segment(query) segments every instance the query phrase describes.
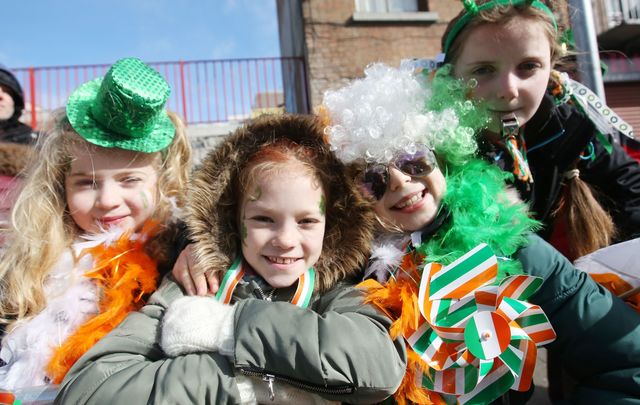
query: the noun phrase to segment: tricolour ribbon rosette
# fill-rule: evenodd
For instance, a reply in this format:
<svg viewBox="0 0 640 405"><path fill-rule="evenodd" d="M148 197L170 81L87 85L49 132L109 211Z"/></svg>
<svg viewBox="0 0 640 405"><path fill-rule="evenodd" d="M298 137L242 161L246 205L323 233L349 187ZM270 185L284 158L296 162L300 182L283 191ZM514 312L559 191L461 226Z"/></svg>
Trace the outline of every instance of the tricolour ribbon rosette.
<svg viewBox="0 0 640 405"><path fill-rule="evenodd" d="M536 292L543 282L542 278L525 275L509 276L496 285L497 267L497 258L486 244L481 244L448 266L428 262L423 269L419 291L419 307L422 317L416 330L405 333L405 337L415 352L419 354L428 366L427 370L418 376L422 387L437 392L456 396L460 404L487 404L511 389L525 392L530 387L536 360L537 347L555 340L556 335L548 319L540 307L526 302L531 295Z"/></svg>

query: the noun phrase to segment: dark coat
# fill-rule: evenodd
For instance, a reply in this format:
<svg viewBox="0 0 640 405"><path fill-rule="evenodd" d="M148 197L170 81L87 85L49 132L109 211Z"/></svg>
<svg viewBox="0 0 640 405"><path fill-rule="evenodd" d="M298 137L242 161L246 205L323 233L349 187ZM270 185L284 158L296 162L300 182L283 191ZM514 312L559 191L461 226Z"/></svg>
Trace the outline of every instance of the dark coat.
<svg viewBox="0 0 640 405"><path fill-rule="evenodd" d="M612 135L606 135L613 147L612 154L608 153L596 137L597 130L591 120L575 107L567 104L556 106L551 95L546 95L539 109L524 129L528 160L534 181L530 187L518 180L514 181L523 199L529 202L535 217L543 222L545 226L540 233L547 240L553 228L552 214L558 206L563 183L563 175L575 165L580 171L580 178L590 185L604 208L610 213L619 232L619 241L626 240L640 235L640 164L630 157L618 143L614 143ZM511 172L513 168L513 162L509 154L498 146L485 140L481 144L481 153L504 170ZM594 158L580 158L583 154L588 156L593 145Z"/></svg>

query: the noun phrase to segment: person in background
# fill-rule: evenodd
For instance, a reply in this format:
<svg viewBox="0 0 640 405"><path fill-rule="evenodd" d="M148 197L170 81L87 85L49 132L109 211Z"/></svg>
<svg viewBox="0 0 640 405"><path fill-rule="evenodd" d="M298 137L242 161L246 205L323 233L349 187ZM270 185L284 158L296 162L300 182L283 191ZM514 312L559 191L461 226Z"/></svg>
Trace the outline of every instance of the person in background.
<svg viewBox="0 0 640 405"><path fill-rule="evenodd" d="M25 106L24 103L23 91L18 81L11 71L0 64L0 142L7 142L25 144L31 144L36 141L37 135L31 127L19 121Z"/></svg>
<svg viewBox="0 0 640 405"><path fill-rule="evenodd" d="M131 311L139 308L156 287L160 271L171 268L174 258L174 242L178 228L174 223L176 208L180 208L191 164L191 150L182 121L164 108L171 89L160 74L134 57L117 61L104 76L83 84L71 94L65 109L54 113L50 132L39 140L35 162L30 168L13 209L6 249L0 258L0 324L7 326L0 353L0 388L13 391L58 384L75 361Z"/></svg>

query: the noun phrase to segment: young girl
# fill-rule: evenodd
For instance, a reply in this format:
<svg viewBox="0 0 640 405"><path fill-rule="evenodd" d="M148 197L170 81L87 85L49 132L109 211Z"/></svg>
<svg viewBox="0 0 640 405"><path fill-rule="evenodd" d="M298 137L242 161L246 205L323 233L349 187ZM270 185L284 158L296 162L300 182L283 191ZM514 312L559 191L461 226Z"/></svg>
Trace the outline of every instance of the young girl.
<svg viewBox="0 0 640 405"><path fill-rule="evenodd" d="M49 133L41 138L35 162L13 209L8 248L0 260L0 320L7 326L0 355L4 365L0 369L0 388L11 390L60 382L71 365L91 346L120 322L128 312L140 307L145 297L155 290L159 270L171 266L173 229L172 218L176 206L180 206L190 166L190 147L180 118L163 110L170 90L160 75L137 59L122 59L112 66L105 76L82 85L70 96L66 110L55 113Z"/></svg>
<svg viewBox="0 0 640 405"><path fill-rule="evenodd" d="M538 345L551 342L548 349L558 352L577 384L571 403L612 403L640 398L640 345L639 315L575 268L545 241L530 233L538 227L517 197L504 186L507 173L475 157L474 128L461 126L460 119L478 123L462 93L435 91L416 79L410 70L374 65L366 69L367 76L339 90L325 93L324 105L331 123L326 133L340 157L351 164L383 227L377 236L368 272L382 282L366 281L370 299L396 319L391 329L392 336L404 336L409 350L407 375L395 397L399 403L437 403L451 395L461 403L488 404L511 388L520 391L529 390ZM507 403L521 403L512 395Z"/></svg>
<svg viewBox="0 0 640 405"><path fill-rule="evenodd" d="M222 284L216 297L186 297L174 280L167 278L140 313L132 313L118 328L95 346L74 367L65 379L58 401L73 403L102 403L113 400L136 403L323 403L329 400L356 403L377 403L393 393L403 377L405 366L403 346L388 337L389 318L363 302L363 293L352 286L368 256L373 226L373 214L324 141L323 128L313 116L263 116L239 129L208 155L194 175L188 196L187 224L197 265L219 275Z"/></svg>
<svg viewBox="0 0 640 405"><path fill-rule="evenodd" d="M510 2L491 0L476 3L472 0L464 3L465 9L449 24L442 40L446 66L454 75L472 84L471 95L485 101L492 115L492 125L483 134L481 151L485 158L515 175L514 183L523 199L530 202L532 213L545 224L540 233L571 260L617 241L623 241L640 235L640 167L614 139L632 135L632 129L585 87L553 69L564 53L560 40L565 35L563 19L555 17L568 7L564 1L555 2L518 0Z"/></svg>

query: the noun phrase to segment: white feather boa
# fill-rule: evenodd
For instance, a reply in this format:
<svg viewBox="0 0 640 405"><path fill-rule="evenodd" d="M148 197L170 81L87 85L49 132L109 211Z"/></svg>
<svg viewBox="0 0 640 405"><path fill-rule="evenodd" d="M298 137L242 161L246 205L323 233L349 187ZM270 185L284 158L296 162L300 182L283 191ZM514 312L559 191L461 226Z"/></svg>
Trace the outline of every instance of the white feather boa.
<svg viewBox="0 0 640 405"><path fill-rule="evenodd" d="M97 235L84 237L64 253L51 271L45 283L46 307L37 315L17 325L3 338L0 357L6 364L0 368L0 387L6 390L12 390L43 385L49 383L45 373L45 369L55 350L90 317L98 313L99 292L93 281L83 276L94 268L93 258L89 255L84 255L78 261L77 256L84 249L117 240L122 231L108 231Z"/></svg>

